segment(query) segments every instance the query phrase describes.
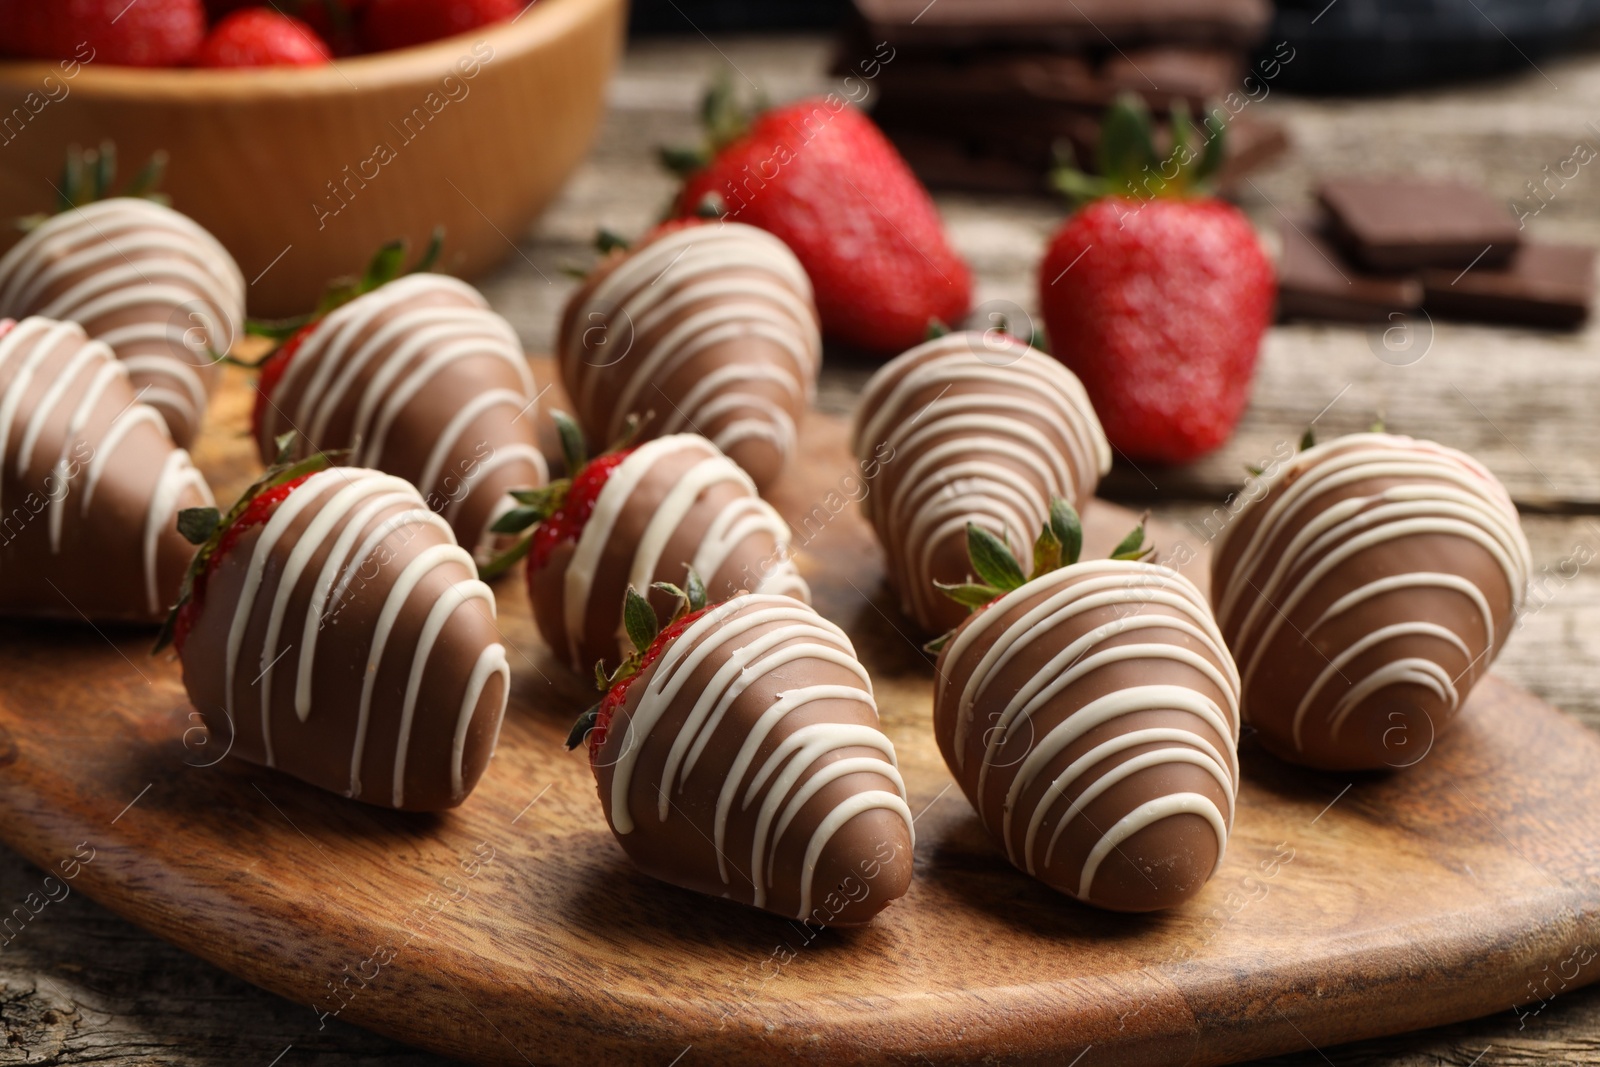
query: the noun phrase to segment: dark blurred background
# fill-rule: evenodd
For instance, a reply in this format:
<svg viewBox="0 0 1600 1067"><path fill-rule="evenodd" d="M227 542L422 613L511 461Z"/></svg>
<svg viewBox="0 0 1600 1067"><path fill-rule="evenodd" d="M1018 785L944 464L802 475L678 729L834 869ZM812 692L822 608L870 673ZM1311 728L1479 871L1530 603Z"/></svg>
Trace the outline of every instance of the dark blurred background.
<svg viewBox="0 0 1600 1067"><path fill-rule="evenodd" d="M1600 42L1600 0L1331 0L1278 0L1266 42L1287 41L1299 54L1278 86L1293 92L1345 94L1378 92L1492 75L1560 52L1593 47ZM634 0L631 28L636 36L722 30L826 29L844 24L855 13L851 0ZM1041 5L989 0L984 4L1001 18L1007 10ZM1233 5L1196 0L1186 5L1195 10L1222 9ZM1141 6L1138 0L1125 0L1113 6L1129 9ZM1074 4L1061 0L1058 6L1071 13ZM1105 5L1080 3L1088 12Z"/></svg>

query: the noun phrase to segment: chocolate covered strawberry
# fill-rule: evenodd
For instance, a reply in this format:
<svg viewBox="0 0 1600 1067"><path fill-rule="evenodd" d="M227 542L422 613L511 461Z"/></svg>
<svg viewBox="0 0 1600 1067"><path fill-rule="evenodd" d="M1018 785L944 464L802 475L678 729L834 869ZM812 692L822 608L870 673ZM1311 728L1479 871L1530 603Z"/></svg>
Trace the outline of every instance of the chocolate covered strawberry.
<svg viewBox="0 0 1600 1067"><path fill-rule="evenodd" d="M971 270L950 245L930 195L870 118L835 94L774 107L752 118L741 112L726 80L710 90L704 109L709 136L703 149L664 151L664 160L686 178L675 209L685 217L711 209L727 221L744 223L769 231L787 244L809 273L824 334L836 341L872 352L894 355L924 339L930 319L954 324L966 314L971 300Z"/></svg>
<svg viewBox="0 0 1600 1067"><path fill-rule="evenodd" d="M776 480L798 444L797 425L813 395L821 357L817 317L806 272L788 248L773 235L750 226L693 219L663 222L630 248L603 230L599 242L607 255L571 296L563 313L557 343L557 366L590 442L615 440L630 415L638 418L641 434L651 436L691 429L709 438L765 489Z"/></svg>
<svg viewBox="0 0 1600 1067"><path fill-rule="evenodd" d="M157 650L171 637L177 647L188 697L213 731L229 738L229 753L280 770L342 795L405 810L438 810L459 804L473 788L492 754L509 691L509 666L496 628L494 595L476 576L473 561L408 482L370 469L333 467L322 454L269 469L224 516L214 508L190 508L179 514L178 529L199 548Z"/></svg>
<svg viewBox="0 0 1600 1067"><path fill-rule="evenodd" d="M1127 457L1173 463L1189 461L1216 448L1230 436L1246 405L1261 339L1270 321L1276 293L1275 273L1248 220L1238 209L1201 191L1222 157L1220 130L1202 145L1190 142L1197 132L1181 108L1174 110L1171 147L1163 156L1154 149L1148 111L1135 96L1116 103L1104 123L1098 179L1065 170L1056 177L1062 190L1084 202L1052 238L1039 270L1040 303L1053 353L1082 379L1110 441Z"/></svg>
<svg viewBox="0 0 1600 1067"><path fill-rule="evenodd" d="M575 726L568 747L586 742L607 822L624 850L644 872L667 882L819 925L863 924L906 891L912 875L913 821L892 743L880 730L870 681L845 633L806 605L786 596L748 593L708 608L703 587L690 571L688 591L664 584L651 590L675 606L669 625L658 631L658 609L630 586L622 610L632 651L619 670L599 678L606 697Z"/></svg>
<svg viewBox="0 0 1600 1067"><path fill-rule="evenodd" d="M457 279L427 272L438 242L415 269L403 276L404 244L396 241L380 251L361 279L333 288L310 316L276 325L271 331L285 342L261 363L252 428L263 462L272 460L279 435L294 430L296 457L322 450L349 450L352 464L377 468L409 480L450 524L458 540L486 563L498 542L488 528L515 506L510 489L543 485L547 473L536 432L538 391L515 331L474 289Z"/></svg>
<svg viewBox="0 0 1600 1067"><path fill-rule="evenodd" d="M541 489L513 493L521 504L493 528L502 535L529 531L514 549L484 571L492 576L527 555L527 581L535 619L547 644L576 671L585 672L596 662L614 666L623 658L627 640L621 612L625 589L684 582L690 567L703 576L713 596L724 597L745 589L809 598L809 590L792 562L789 527L769 504L761 500L749 476L705 438L687 434L671 435L588 459L581 429L563 413L555 413L570 476ZM669 617L675 603L659 590L650 594L661 621Z"/></svg>
<svg viewBox="0 0 1600 1067"><path fill-rule="evenodd" d="M139 396L160 414L176 443L187 448L194 442L220 371L214 361L228 351L243 321L246 283L236 263L220 243L197 223L167 206L157 190L165 157L158 154L128 183L117 190L115 146L106 143L93 150L71 149L58 190L57 214L23 219L27 234L0 258L0 315L17 318L35 315L80 323L91 337L105 341L125 364Z"/></svg>
<svg viewBox="0 0 1600 1067"><path fill-rule="evenodd" d="M156 410L142 402L127 373L105 344L88 338L80 324L30 316L19 322L0 321L0 616L158 622L176 592L194 550L172 528L178 510L211 503L211 491L185 451L176 447Z"/></svg>
<svg viewBox="0 0 1600 1067"><path fill-rule="evenodd" d="M1110 559L1078 562L1083 532L1071 507L1057 498L1035 547L1030 579L1002 541L974 523L966 528L976 583L945 588L953 598L978 609L944 642L938 661L932 725L942 756L991 836L1018 868L1077 900L1111 910L1141 912L1171 907L1193 897L1220 866L1232 824L1238 779L1239 675L1203 594L1177 571L1146 560L1142 526L1115 548Z"/></svg>

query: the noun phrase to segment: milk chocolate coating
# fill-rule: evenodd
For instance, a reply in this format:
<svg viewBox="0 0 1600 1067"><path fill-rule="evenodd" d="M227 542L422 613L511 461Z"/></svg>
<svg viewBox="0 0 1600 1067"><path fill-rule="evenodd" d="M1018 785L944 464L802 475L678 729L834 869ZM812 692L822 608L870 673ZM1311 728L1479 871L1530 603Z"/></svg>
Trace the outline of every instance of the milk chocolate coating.
<svg viewBox="0 0 1600 1067"><path fill-rule="evenodd" d="M961 583L970 577L965 527L971 521L1005 540L1019 560L1030 561L1032 542L1047 519L1050 499L1058 496L1081 508L1110 464L1110 448L1079 379L1057 361L998 331L953 333L914 348L884 366L870 379L854 421L853 447L869 485L863 504L887 556L889 581L900 596L904 612L928 635L948 631L965 619L966 609L940 594L933 582Z"/></svg>
<svg viewBox="0 0 1600 1067"><path fill-rule="evenodd" d="M536 442L537 388L514 330L471 286L447 276L426 273L403 276L333 311L303 340L271 395L256 444L265 463L274 459L276 436L296 431L296 456L349 448L351 464L376 468L409 480L450 524L457 540L484 563L493 555L498 540L488 528L515 504L508 491L545 485L548 470Z"/></svg>
<svg viewBox="0 0 1600 1067"><path fill-rule="evenodd" d="M820 362L820 338L810 282L802 266L782 241L759 229L739 223L697 225L665 233L602 265L571 297L564 312L556 350L563 381L593 450L608 447L622 436L628 415L639 415L646 438L688 430L707 436L764 489L772 484L796 449L796 425L813 395Z"/></svg>
<svg viewBox="0 0 1600 1067"><path fill-rule="evenodd" d="M1193 584L1170 568L1143 562L1109 560L1088 562L1044 574L972 615L943 649L938 662L933 724L941 753L986 827L1016 867L1080 901L1116 911L1141 912L1170 907L1194 896L1220 865L1232 824L1238 779L1239 678L1205 600Z"/></svg>
<svg viewBox="0 0 1600 1067"><path fill-rule="evenodd" d="M629 585L644 594L655 581L684 585L690 566L704 581L713 600L744 591L785 594L809 602L809 589L791 560L789 527L770 505L760 499L748 475L701 436L684 434L658 438L634 449L609 476L578 539L558 545L542 568L529 563L529 588L535 619L547 644L576 670L588 676L600 661L614 668L631 647L622 624L622 608ZM653 590L648 594L663 624L677 606L669 596Z"/></svg>
<svg viewBox="0 0 1600 1067"><path fill-rule="evenodd" d="M870 681L845 633L807 606L785 596L748 594L716 606L697 620L632 681L593 758L598 790L608 822L623 849L642 870L664 881L817 924L852 925L866 922L906 891L912 875L913 821L891 742L880 730Z"/></svg>
<svg viewBox="0 0 1600 1067"><path fill-rule="evenodd" d="M112 198L65 212L42 222L0 259L0 316L19 318L32 314L81 323L91 337L105 342L128 367L135 390L160 414L178 445L189 448L197 435L218 371L213 355L226 354L244 319L245 283L237 265L218 241L187 216L145 199Z"/></svg>
<svg viewBox="0 0 1600 1067"><path fill-rule="evenodd" d="M158 622L174 600L195 549L175 529L178 510L212 505L212 493L184 450L175 447L158 412L137 400L127 367L104 343L89 340L81 325L33 317L0 334L0 613L10 616L49 616L76 619Z"/></svg>
<svg viewBox="0 0 1600 1067"><path fill-rule="evenodd" d="M1513 503L1500 483L1471 457L1435 443L1382 434L1356 434L1305 450L1225 528L1213 558L1212 585L1221 629L1240 662L1246 716L1268 748L1285 759L1319 768L1344 770L1410 766L1423 758L1505 643L1520 608L1532 563Z"/></svg>
<svg viewBox="0 0 1600 1067"><path fill-rule="evenodd" d="M473 561L409 482L368 469L332 468L314 475L287 495L265 524L248 529L213 568L199 595L198 613L181 652L185 687L219 743L232 733L231 754L272 767L343 796L402 810L436 811L460 804L478 782L494 750L508 696L509 668L495 623L495 597L477 577Z"/></svg>

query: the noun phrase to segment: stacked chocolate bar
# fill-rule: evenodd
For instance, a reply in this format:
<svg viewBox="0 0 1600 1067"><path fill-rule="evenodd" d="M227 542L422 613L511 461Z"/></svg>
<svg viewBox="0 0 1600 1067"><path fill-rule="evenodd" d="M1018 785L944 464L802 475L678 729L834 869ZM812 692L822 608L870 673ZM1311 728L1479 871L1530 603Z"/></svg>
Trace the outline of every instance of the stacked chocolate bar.
<svg viewBox="0 0 1600 1067"><path fill-rule="evenodd" d="M1093 168L1100 121L1108 104L1121 92L1138 92L1162 122L1180 100L1207 135L1221 130L1226 151L1223 184L1281 153L1288 145L1282 128L1250 110L1266 98L1294 51L1286 46L1251 64L1249 51L1260 42L1272 15L1269 0L932 0L855 0L857 16L843 39L835 66L855 101L872 107L874 117L928 185L984 191L1035 191L1048 188L1048 173L1066 150L1080 167Z"/></svg>
<svg viewBox="0 0 1600 1067"><path fill-rule="evenodd" d="M1346 177L1324 181L1316 190L1321 212L1284 219L1278 305L1282 316L1353 321L1382 321L1423 308L1429 315L1555 328L1573 328L1586 321L1593 292L1596 250L1589 246L1528 242L1508 208L1480 190L1457 182L1407 178Z"/></svg>

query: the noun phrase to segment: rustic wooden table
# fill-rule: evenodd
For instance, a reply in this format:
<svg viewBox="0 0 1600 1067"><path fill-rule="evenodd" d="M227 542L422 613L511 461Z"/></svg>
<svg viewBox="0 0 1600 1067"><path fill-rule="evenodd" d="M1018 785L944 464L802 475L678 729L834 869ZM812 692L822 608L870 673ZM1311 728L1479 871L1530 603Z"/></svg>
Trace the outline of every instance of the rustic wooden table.
<svg viewBox="0 0 1600 1067"><path fill-rule="evenodd" d="M1600 625L1600 521L1600 326L1564 335L1419 321L1411 350L1397 356L1362 329L1305 324L1275 328L1266 343L1251 409L1233 442L1216 456L1183 470L1118 468L1104 492L1202 530L1205 517L1243 480L1244 467L1315 421L1324 435L1364 428L1381 412L1390 429L1436 438L1479 455L1506 483L1521 504L1539 575L1533 609L1498 664L1499 671L1600 730ZM0 1064L417 1065L437 1060L336 1022L319 1031L310 1009L266 994L142 932L80 897L61 904L0 954ZM1578 143L1600 144L1600 57L1547 62L1506 80L1396 98L1351 101L1297 100L1274 94L1250 106L1287 123L1296 146L1290 160L1244 187L1244 205L1268 233L1282 211L1307 203L1311 176L1354 169L1455 175L1534 208L1527 186L1571 156ZM530 351L546 349L569 286L560 266L587 262L587 243L601 222L625 233L644 229L664 204L672 183L651 164L653 145L692 139L699 88L712 73L726 67L780 99L827 88L828 43L819 39L694 38L635 45L611 91L612 109L594 152L555 207L484 287L492 303L516 325ZM1535 1015L1502 1014L1418 1034L1300 1053L1269 1061L1282 1067L1323 1064L1480 1067L1600 1063L1600 987L1563 993ZM1033 266L1062 209L1049 201L946 197L941 200L954 240L978 271L980 300L1022 315L1033 307ZM1600 171L1583 167L1526 222L1534 236L1600 243ZM871 368L846 363L826 370L820 404L844 412ZM19 898L40 873L0 848L0 902Z"/></svg>

